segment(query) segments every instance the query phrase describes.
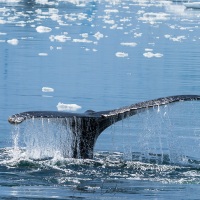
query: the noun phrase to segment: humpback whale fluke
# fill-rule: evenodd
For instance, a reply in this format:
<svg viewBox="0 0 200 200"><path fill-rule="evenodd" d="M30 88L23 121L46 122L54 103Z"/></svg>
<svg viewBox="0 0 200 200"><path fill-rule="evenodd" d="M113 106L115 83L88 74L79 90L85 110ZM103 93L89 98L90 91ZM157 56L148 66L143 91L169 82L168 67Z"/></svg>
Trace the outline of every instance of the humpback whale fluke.
<svg viewBox="0 0 200 200"><path fill-rule="evenodd" d="M25 112L17 114L11 116L8 120L11 124L19 124L28 119L37 118L53 118L70 120L70 128L75 136L74 142L73 153L73 158L93 158L93 152L94 146L98 137L106 128L115 123L121 120L134 115L141 112L145 111L145 110L156 106L160 106L176 102L185 101L200 100L200 95L178 95L176 96L171 96L138 103L128 106L117 109L112 110L95 112L96 111L89 110L84 113L72 113L56 111L33 111ZM69 124L65 123L69 126Z"/></svg>

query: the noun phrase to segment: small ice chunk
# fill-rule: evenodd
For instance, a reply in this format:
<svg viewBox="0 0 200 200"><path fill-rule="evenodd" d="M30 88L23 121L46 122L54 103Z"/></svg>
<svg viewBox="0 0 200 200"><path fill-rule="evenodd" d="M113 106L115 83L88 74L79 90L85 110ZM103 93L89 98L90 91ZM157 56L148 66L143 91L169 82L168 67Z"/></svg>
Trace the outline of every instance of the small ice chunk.
<svg viewBox="0 0 200 200"><path fill-rule="evenodd" d="M42 92L54 92L54 89L49 87L43 87L42 90Z"/></svg>
<svg viewBox="0 0 200 200"><path fill-rule="evenodd" d="M80 35L84 38L88 38L88 33L83 33L81 34Z"/></svg>
<svg viewBox="0 0 200 200"><path fill-rule="evenodd" d="M84 38L82 39L73 39L73 42L82 43L92 43L92 41L90 40L88 40Z"/></svg>
<svg viewBox="0 0 200 200"><path fill-rule="evenodd" d="M116 55L116 57L128 57L128 53L122 52L118 52L114 55Z"/></svg>
<svg viewBox="0 0 200 200"><path fill-rule="evenodd" d="M145 57L150 58L154 57L159 58L163 56L163 54L157 53L147 52L143 54L144 56Z"/></svg>
<svg viewBox="0 0 200 200"><path fill-rule="evenodd" d="M115 24L115 21L113 20L104 20L104 23L109 24L113 24L111 25Z"/></svg>
<svg viewBox="0 0 200 200"><path fill-rule="evenodd" d="M19 42L18 39L9 39L11 40L7 40L7 44L8 43L12 45L18 45Z"/></svg>
<svg viewBox="0 0 200 200"><path fill-rule="evenodd" d="M51 32L53 30L51 28L43 26L38 26L37 28L36 26L36 31L39 33Z"/></svg>
<svg viewBox="0 0 200 200"><path fill-rule="evenodd" d="M98 32L94 34L94 37L98 40L99 40L105 36L101 33L99 32Z"/></svg>
<svg viewBox="0 0 200 200"><path fill-rule="evenodd" d="M116 13L120 12L116 9L105 9L104 12L108 14L109 13Z"/></svg>
<svg viewBox="0 0 200 200"><path fill-rule="evenodd" d="M181 41L186 39L186 37L185 36L181 36L173 37L170 35L166 34L165 36L164 34L164 37L175 42L181 42Z"/></svg>
<svg viewBox="0 0 200 200"><path fill-rule="evenodd" d="M62 42L66 42L66 41L71 39L71 38L64 35L55 35L57 36L52 35L49 37L50 41L55 42L53 41Z"/></svg>
<svg viewBox="0 0 200 200"><path fill-rule="evenodd" d="M171 38L171 35L167 34L163 36L166 38Z"/></svg>
<svg viewBox="0 0 200 200"><path fill-rule="evenodd" d="M4 20L0 19L0 24L5 24L7 22Z"/></svg>
<svg viewBox="0 0 200 200"><path fill-rule="evenodd" d="M177 36L179 37L175 37L169 38L173 41L176 42L180 42L185 39L187 38L184 36Z"/></svg>
<svg viewBox="0 0 200 200"><path fill-rule="evenodd" d="M135 47L137 44L138 43L131 42L121 42L123 43L119 43L123 46Z"/></svg>
<svg viewBox="0 0 200 200"><path fill-rule="evenodd" d="M76 104L66 104L59 102L57 106L58 111L75 111L82 108L80 107L82 106L80 106Z"/></svg>
<svg viewBox="0 0 200 200"><path fill-rule="evenodd" d="M142 36L142 33L134 33L134 37L137 38Z"/></svg>
<svg viewBox="0 0 200 200"><path fill-rule="evenodd" d="M153 51L153 49L145 48L145 51L149 51L147 52Z"/></svg>
<svg viewBox="0 0 200 200"><path fill-rule="evenodd" d="M47 98L52 98L54 96L46 95L42 95L42 97Z"/></svg>
<svg viewBox="0 0 200 200"><path fill-rule="evenodd" d="M49 13L52 14L58 14L59 12L59 10L54 8L49 8Z"/></svg>
<svg viewBox="0 0 200 200"><path fill-rule="evenodd" d="M40 53L37 55L42 56L48 56L48 53Z"/></svg>
<svg viewBox="0 0 200 200"><path fill-rule="evenodd" d="M50 16L51 20L56 21L60 20L60 16L57 14L53 14Z"/></svg>

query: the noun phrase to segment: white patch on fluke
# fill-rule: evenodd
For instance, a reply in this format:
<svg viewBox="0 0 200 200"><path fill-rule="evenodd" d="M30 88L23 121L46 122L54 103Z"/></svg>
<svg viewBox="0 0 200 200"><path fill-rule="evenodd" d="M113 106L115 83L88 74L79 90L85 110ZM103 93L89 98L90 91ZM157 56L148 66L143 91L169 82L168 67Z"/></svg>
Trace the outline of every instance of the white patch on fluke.
<svg viewBox="0 0 200 200"><path fill-rule="evenodd" d="M57 106L58 111L75 111L82 108L80 107L82 106L80 106L76 104L66 104L59 102Z"/></svg>
<svg viewBox="0 0 200 200"><path fill-rule="evenodd" d="M43 87L42 90L42 92L54 92L54 89L49 87Z"/></svg>

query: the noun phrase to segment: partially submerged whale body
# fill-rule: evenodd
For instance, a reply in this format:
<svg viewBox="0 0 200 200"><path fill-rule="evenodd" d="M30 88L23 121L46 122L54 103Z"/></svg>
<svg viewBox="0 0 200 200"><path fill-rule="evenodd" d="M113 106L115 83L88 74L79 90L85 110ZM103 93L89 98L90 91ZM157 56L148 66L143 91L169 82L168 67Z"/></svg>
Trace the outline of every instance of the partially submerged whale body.
<svg viewBox="0 0 200 200"><path fill-rule="evenodd" d="M75 137L74 138L73 153L72 158L93 158L93 152L94 146L98 137L106 128L115 123L119 121L139 113L156 106L160 106L176 102L185 101L200 100L200 95L179 95L177 96L171 96L148 101L141 102L117 109L113 110L104 111L96 112L89 110L84 113L72 113L56 111L33 111L25 112L13 115L7 120L12 124L18 124L28 119L39 118L51 118L62 119L66 120L66 126L69 126ZM67 123L68 120L71 123Z"/></svg>

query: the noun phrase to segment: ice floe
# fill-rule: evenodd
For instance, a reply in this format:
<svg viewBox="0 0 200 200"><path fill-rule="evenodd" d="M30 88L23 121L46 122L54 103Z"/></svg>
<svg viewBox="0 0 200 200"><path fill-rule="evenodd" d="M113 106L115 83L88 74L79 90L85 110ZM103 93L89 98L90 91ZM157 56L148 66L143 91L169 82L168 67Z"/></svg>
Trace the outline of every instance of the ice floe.
<svg viewBox="0 0 200 200"><path fill-rule="evenodd" d="M7 44L8 43L12 45L18 45L19 42L18 39L9 39L11 40L7 40Z"/></svg>
<svg viewBox="0 0 200 200"><path fill-rule="evenodd" d="M164 37L175 42L181 42L181 41L186 39L186 37L184 36L180 36L174 37L170 36L172 35L166 34Z"/></svg>
<svg viewBox="0 0 200 200"><path fill-rule="evenodd" d="M54 89L50 87L42 87L42 92L54 92Z"/></svg>
<svg viewBox="0 0 200 200"><path fill-rule="evenodd" d="M59 102L57 106L58 111L75 111L82 108L80 107L82 106L80 106L76 104L66 104Z"/></svg>
<svg viewBox="0 0 200 200"><path fill-rule="evenodd" d="M5 24L7 22L4 20L0 19L0 24Z"/></svg>
<svg viewBox="0 0 200 200"><path fill-rule="evenodd" d="M67 37L66 35L52 35L49 37L50 41L54 42L52 41L62 42L66 42L67 40L71 40L71 37Z"/></svg>
<svg viewBox="0 0 200 200"><path fill-rule="evenodd" d="M99 32L98 32L94 34L94 37L98 40L99 40L105 36L101 33Z"/></svg>
<svg viewBox="0 0 200 200"><path fill-rule="evenodd" d="M111 13L116 13L120 12L116 9L105 9L104 11L106 14Z"/></svg>
<svg viewBox="0 0 200 200"><path fill-rule="evenodd" d="M56 1L42 0L35 0L35 3L43 5L55 5L56 3Z"/></svg>
<svg viewBox="0 0 200 200"><path fill-rule="evenodd" d="M17 3L21 1L22 0L0 0L1 3Z"/></svg>
<svg viewBox="0 0 200 200"><path fill-rule="evenodd" d="M159 53L154 53L150 51L151 52L147 52L142 55L145 57L150 58L154 57L159 58L163 56L163 54Z"/></svg>
<svg viewBox="0 0 200 200"><path fill-rule="evenodd" d="M134 33L134 38L137 38L142 36L142 33Z"/></svg>
<svg viewBox="0 0 200 200"><path fill-rule="evenodd" d="M73 39L73 42L82 43L92 43L93 41L85 39L85 38L81 39Z"/></svg>
<svg viewBox="0 0 200 200"><path fill-rule="evenodd" d="M124 42L120 43L122 46L126 46L133 47L137 46L137 43L133 42Z"/></svg>
<svg viewBox="0 0 200 200"><path fill-rule="evenodd" d="M44 26L38 26L37 28L36 26L36 31L39 33L51 32L53 30L51 28Z"/></svg>
<svg viewBox="0 0 200 200"><path fill-rule="evenodd" d="M145 48L145 51L150 52L154 51L152 50L154 49Z"/></svg>
<svg viewBox="0 0 200 200"><path fill-rule="evenodd" d="M48 56L48 53L40 53L37 55L42 56Z"/></svg>
<svg viewBox="0 0 200 200"><path fill-rule="evenodd" d="M83 33L81 34L80 35L84 38L88 38L88 33Z"/></svg>
<svg viewBox="0 0 200 200"><path fill-rule="evenodd" d="M7 35L7 33L1 32L0 31L0 35Z"/></svg>
<svg viewBox="0 0 200 200"><path fill-rule="evenodd" d="M158 21L168 20L170 15L166 13L160 12L158 13L150 12L148 13L144 13L143 16L138 18L138 20L149 22L151 24L153 24L157 22Z"/></svg>
<svg viewBox="0 0 200 200"><path fill-rule="evenodd" d="M116 57L128 57L128 53L122 52L118 52L114 55L116 55Z"/></svg>

